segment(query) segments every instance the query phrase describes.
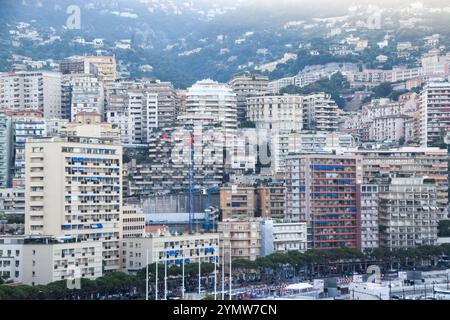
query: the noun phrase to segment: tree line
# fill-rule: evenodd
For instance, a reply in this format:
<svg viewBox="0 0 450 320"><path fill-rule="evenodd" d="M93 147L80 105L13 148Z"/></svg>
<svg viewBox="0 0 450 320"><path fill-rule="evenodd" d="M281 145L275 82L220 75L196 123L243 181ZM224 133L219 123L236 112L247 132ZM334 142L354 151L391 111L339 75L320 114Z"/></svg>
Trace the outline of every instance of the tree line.
<svg viewBox="0 0 450 320"><path fill-rule="evenodd" d="M327 251L310 250L303 253L298 251L292 251L285 253L274 253L264 257L260 257L253 261L245 260L233 260L233 277L238 277L243 274L258 274L264 276L270 275L272 279L280 279L279 275L290 271L292 275L309 274L315 274L326 266L347 264L360 265L364 271L371 263L382 264L385 271L392 268L403 269L409 269L421 266L436 266L443 256L450 257L450 244L445 244L438 246L421 246L417 248L389 250L382 247L366 253L350 248L343 248ZM133 274L118 272L107 274L94 280L81 279L81 289L68 289L66 281L59 281L44 285L31 286L10 284L0 280L0 300L44 300L49 299L53 300L70 299L93 299L114 294L133 294L141 298L145 295L146 267ZM198 278L198 263L188 263L184 269L186 282ZM178 279L182 274L182 266L171 265L167 267L167 275L169 279ZM201 263L201 273L202 277L212 275L215 266L210 263ZM150 286L154 286L156 279L156 264L151 264L148 269ZM158 278L161 284L164 279L164 264L158 264Z"/></svg>

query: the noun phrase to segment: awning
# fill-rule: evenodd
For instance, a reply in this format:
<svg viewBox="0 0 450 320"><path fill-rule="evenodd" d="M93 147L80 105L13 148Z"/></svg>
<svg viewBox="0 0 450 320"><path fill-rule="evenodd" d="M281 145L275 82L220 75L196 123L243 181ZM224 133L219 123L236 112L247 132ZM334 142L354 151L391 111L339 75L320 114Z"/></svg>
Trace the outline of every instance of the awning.
<svg viewBox="0 0 450 320"><path fill-rule="evenodd" d="M286 287L285 289L288 290L301 290L312 289L313 287L313 285L306 283L299 283L295 284L292 284Z"/></svg>

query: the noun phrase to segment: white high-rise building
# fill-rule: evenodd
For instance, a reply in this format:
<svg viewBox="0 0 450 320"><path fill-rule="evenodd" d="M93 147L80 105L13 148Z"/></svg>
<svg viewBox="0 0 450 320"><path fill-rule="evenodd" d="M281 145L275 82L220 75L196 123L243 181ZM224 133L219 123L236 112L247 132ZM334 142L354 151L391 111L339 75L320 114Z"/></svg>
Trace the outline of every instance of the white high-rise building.
<svg viewBox="0 0 450 320"><path fill-rule="evenodd" d="M123 144L137 145L150 143L152 132L158 129L169 128L173 128L178 110L178 99L172 85L166 82L149 82L129 81L115 82L108 94L108 102L105 113L107 122L115 124L120 128L121 134L121 140Z"/></svg>
<svg viewBox="0 0 450 320"><path fill-rule="evenodd" d="M336 131L338 128L338 107L333 99L332 100L330 95L323 93L319 93L315 94L304 96L305 112L304 123L304 127L311 130L324 131Z"/></svg>
<svg viewBox="0 0 450 320"><path fill-rule="evenodd" d="M379 194L379 215L380 237L380 246L392 249L404 249L413 248L417 246L432 245L436 245L438 234L438 218L440 209L438 207L436 196L436 189L434 180L426 178L393 178L387 189Z"/></svg>
<svg viewBox="0 0 450 320"><path fill-rule="evenodd" d="M233 78L228 84L237 95L237 105L238 121L243 122L246 120L246 98L250 96L259 95L264 94L268 92L268 76L252 75L241 75Z"/></svg>
<svg viewBox="0 0 450 320"><path fill-rule="evenodd" d="M297 95L267 96L256 96L247 98L247 119L250 121L255 123L257 129L276 130L302 130L303 126L304 109L303 104L303 96Z"/></svg>
<svg viewBox="0 0 450 320"><path fill-rule="evenodd" d="M15 111L34 110L42 112L45 118L61 118L61 73L47 72L48 71L24 72L8 72L0 73L0 109L7 109Z"/></svg>
<svg viewBox="0 0 450 320"><path fill-rule="evenodd" d="M23 185L25 174L25 146L27 139L45 137L47 128L45 119L41 118L39 113L30 112L21 114L21 112L14 116L13 115L12 126L12 130L14 138L14 169L13 186Z"/></svg>
<svg viewBox="0 0 450 320"><path fill-rule="evenodd" d="M26 162L25 217L25 234L32 236L46 236L79 242L100 242L102 247L103 272L120 271L121 263L122 212L122 146L109 144L109 140L98 137L80 137L72 136L64 138L53 138L29 140L25 147Z"/></svg>
<svg viewBox="0 0 450 320"><path fill-rule="evenodd" d="M432 146L433 143L442 141L448 131L450 131L450 82L437 82L435 83L429 83L421 93L420 108L420 141L422 146Z"/></svg>
<svg viewBox="0 0 450 320"><path fill-rule="evenodd" d="M237 128L237 98L235 93L226 85L208 79L206 80L199 81L187 90L186 114L180 119L190 123L202 124L206 125L208 124L221 127L231 132Z"/></svg>
<svg viewBox="0 0 450 320"><path fill-rule="evenodd" d="M158 128L158 95L155 93L151 93L141 90L128 90L128 115L131 126L128 131L128 140L133 144L143 144L148 142L150 135L153 130Z"/></svg>
<svg viewBox="0 0 450 320"><path fill-rule="evenodd" d="M10 179L12 160L12 141L11 118L4 114L0 113L0 188L7 188L10 184Z"/></svg>
<svg viewBox="0 0 450 320"><path fill-rule="evenodd" d="M71 121L74 121L77 113L84 112L96 112L103 117L104 105L104 93L103 84L96 77L88 75L79 75L72 78L71 113Z"/></svg>

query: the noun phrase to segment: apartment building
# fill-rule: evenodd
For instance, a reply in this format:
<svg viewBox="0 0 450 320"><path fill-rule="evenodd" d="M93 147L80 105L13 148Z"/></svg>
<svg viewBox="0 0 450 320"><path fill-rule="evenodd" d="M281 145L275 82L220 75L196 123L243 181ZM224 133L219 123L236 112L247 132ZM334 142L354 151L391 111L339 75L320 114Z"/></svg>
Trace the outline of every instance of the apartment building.
<svg viewBox="0 0 450 320"><path fill-rule="evenodd" d="M58 135L48 135L51 136L74 137L96 137L100 138L104 142L112 144L120 144L120 131L116 127L109 123L101 122L101 116L96 112L79 112L75 117L74 122L67 123L60 128Z"/></svg>
<svg viewBox="0 0 450 320"><path fill-rule="evenodd" d="M237 117L240 124L246 120L246 101L247 97L256 95L260 95L268 92L268 76L252 75L241 75L239 76L235 76L228 84L231 88L237 95Z"/></svg>
<svg viewBox="0 0 450 320"><path fill-rule="evenodd" d="M19 283L22 282L23 258L23 245L25 236L12 236L0 235L0 277L7 281L11 281L15 283Z"/></svg>
<svg viewBox="0 0 450 320"><path fill-rule="evenodd" d="M435 245L437 241L439 214L440 210L437 203L437 196L435 182L430 178L393 178L387 189L380 193L379 198L379 217L380 239L380 246L389 249L407 249L425 245Z"/></svg>
<svg viewBox="0 0 450 320"><path fill-rule="evenodd" d="M85 73L93 74L99 78L99 80L108 85L116 80L117 76L117 70L116 61L114 56L87 56L83 57L84 67ZM87 72L85 71L90 70Z"/></svg>
<svg viewBox="0 0 450 320"><path fill-rule="evenodd" d="M381 142L388 141L397 142L406 141L410 141L414 139L414 118L406 115L389 115L391 116L378 117L373 120L372 121L369 127L369 135L368 137L370 141Z"/></svg>
<svg viewBox="0 0 450 320"><path fill-rule="evenodd" d="M149 141L149 137L152 131L158 128L158 95L154 93L149 93L139 89L137 90L128 90L128 98L127 96L129 122L131 125L128 129L128 140L133 144L144 144Z"/></svg>
<svg viewBox="0 0 450 320"><path fill-rule="evenodd" d="M301 131L299 132L290 132L288 136L288 153L292 153L311 152L319 150L331 150L353 148L357 145L354 137L349 134L338 132L315 132Z"/></svg>
<svg viewBox="0 0 450 320"><path fill-rule="evenodd" d="M44 237L42 238L35 238L31 237L25 239L22 248L22 283L29 285L45 285L57 281L68 280L72 281L83 278L92 280L102 276L102 243L95 241L78 242Z"/></svg>
<svg viewBox="0 0 450 320"><path fill-rule="evenodd" d="M426 85L421 93L420 102L420 143L424 146L431 146L435 143L443 142L443 138L450 129L450 82L437 82L435 83L429 83Z"/></svg>
<svg viewBox="0 0 450 320"><path fill-rule="evenodd" d="M389 184L390 179L404 177L427 177L434 180L436 188L436 196L437 206L442 210L447 207L448 199L448 157L447 150L436 148L410 147L403 147L399 148L385 148L363 149L356 149L348 152L362 157L363 175L363 184L375 184L379 185L379 192L384 192ZM445 215L439 212L439 219L443 219Z"/></svg>
<svg viewBox="0 0 450 320"><path fill-rule="evenodd" d="M14 140L14 166L13 187L23 185L25 176L25 145L27 140L45 137L47 135L46 130L47 128L45 119L41 118L40 113L31 111L32 112L17 112L12 117L12 129Z"/></svg>
<svg viewBox="0 0 450 320"><path fill-rule="evenodd" d="M22 186L14 188L0 189L0 215L24 215L25 207L25 188Z"/></svg>
<svg viewBox="0 0 450 320"><path fill-rule="evenodd" d="M103 245L102 250L103 272L120 270L120 249L122 233L122 147L105 142L99 137L78 137L72 136L32 140L28 140L25 149L26 160L25 219L25 234L33 236L41 236L66 237L81 242L97 241Z"/></svg>
<svg viewBox="0 0 450 320"><path fill-rule="evenodd" d="M344 247L355 248L360 248L361 231L360 226L361 213L360 200L360 185L362 181L362 157L331 154L300 154L298 155L289 155L287 159L286 184L286 220L292 222L306 222L308 226L308 249L326 250Z"/></svg>
<svg viewBox="0 0 450 320"><path fill-rule="evenodd" d="M302 222L295 223L291 222L280 223L269 219L261 221L261 255L266 256L275 253L285 253L291 251L305 252L307 249L307 224Z"/></svg>
<svg viewBox="0 0 450 320"><path fill-rule="evenodd" d="M74 56L60 63L60 72L63 74L89 74L96 75L102 82L106 83L110 83L115 81L117 77L116 66L116 61L114 56Z"/></svg>
<svg viewBox="0 0 450 320"><path fill-rule="evenodd" d="M222 219L243 218L256 217L257 205L255 188L251 186L243 186L233 185L231 186L225 186L220 189L220 208L222 216Z"/></svg>
<svg viewBox="0 0 450 320"><path fill-rule="evenodd" d="M286 87L291 85L295 85L295 77L286 77L284 78L279 79L272 81L271 80L268 84L268 89L269 93L274 94L279 94L281 90L282 89Z"/></svg>
<svg viewBox="0 0 450 320"><path fill-rule="evenodd" d="M63 128L68 125L70 121L67 119L62 119L56 118L54 119L46 119L46 136L58 136Z"/></svg>
<svg viewBox="0 0 450 320"><path fill-rule="evenodd" d="M172 128L175 124L177 117L179 113L180 106L180 102L174 86L169 82L154 81L145 84L150 94L156 94L157 100L157 125L159 129L168 128Z"/></svg>
<svg viewBox="0 0 450 320"><path fill-rule="evenodd" d="M167 82L156 82L122 81L114 83L108 91L108 102L105 112L107 121L116 125L120 128L122 143L133 145L146 144L150 143L154 133L157 129L159 130L174 129L176 118L179 111L179 99L171 83Z"/></svg>
<svg viewBox="0 0 450 320"><path fill-rule="evenodd" d="M281 182L272 182L265 185L258 186L256 189L257 197L257 209L258 211L257 216L265 218L279 219L283 219L285 215L285 189L284 182L280 181Z"/></svg>
<svg viewBox="0 0 450 320"><path fill-rule="evenodd" d="M12 147L13 140L11 118L0 112L0 188L6 188L11 185Z"/></svg>
<svg viewBox="0 0 450 320"><path fill-rule="evenodd" d="M374 249L379 247L379 223L378 206L379 200L378 196L379 192L379 186L375 184L362 184L361 187L361 251L370 251Z"/></svg>
<svg viewBox="0 0 450 320"><path fill-rule="evenodd" d="M123 213L122 220L123 218L122 227L123 227L122 236L124 239L129 238L136 238L145 236L145 227L146 223L145 220L145 216L140 206L134 205L124 205L122 211L123 209Z"/></svg>
<svg viewBox="0 0 450 320"><path fill-rule="evenodd" d="M243 220L231 219L218 222L218 232L220 235L220 247L223 248L223 255L226 257L230 257L230 251L232 259L244 259L253 261L261 255L261 223L260 219L247 219Z"/></svg>
<svg viewBox="0 0 450 320"><path fill-rule="evenodd" d="M303 127L308 130L325 131L336 131L338 128L338 107L333 99L332 100L330 95L325 93L319 93L315 94L304 96L304 108L305 112L304 121Z"/></svg>
<svg viewBox="0 0 450 320"><path fill-rule="evenodd" d="M291 153L314 152L326 150L333 150L341 148L347 148L354 147L356 144L354 137L348 134L334 132L318 131L311 131L279 130L271 133L273 134L267 139L271 141L271 163L273 171L277 173L281 173L285 172L286 166L286 157Z"/></svg>
<svg viewBox="0 0 450 320"><path fill-rule="evenodd" d="M6 72L0 73L0 109L9 109L15 111L20 111L33 110L42 112L44 118L61 118L61 74L52 72L43 71L35 72L22 71L20 72Z"/></svg>
<svg viewBox="0 0 450 320"><path fill-rule="evenodd" d="M237 98L235 93L226 85L208 79L206 80L198 81L191 87L187 89L186 100L186 113L179 120L188 123L194 123L205 125L212 125L216 127L224 127L228 132L232 132L237 129Z"/></svg>
<svg viewBox="0 0 450 320"><path fill-rule="evenodd" d="M72 84L71 77L69 76L64 75L62 76L61 85L61 118L70 121L71 117L72 99Z"/></svg>
<svg viewBox="0 0 450 320"><path fill-rule="evenodd" d="M255 123L257 129L274 130L302 130L303 126L304 109L303 104L303 97L299 95L280 95L276 96L264 95L248 97L247 100L247 120Z"/></svg>
<svg viewBox="0 0 450 320"><path fill-rule="evenodd" d="M165 263L169 266L186 264L191 263L215 263L220 255L219 240L219 234L215 233L176 235L167 233L153 234L148 237L130 238L124 239L123 255L124 259L123 267L125 272L134 273L146 267L148 252L148 264L159 263Z"/></svg>
<svg viewBox="0 0 450 320"><path fill-rule="evenodd" d="M103 116L104 108L104 90L102 82L100 82L98 78L90 75L77 75L72 77L71 84L71 122L75 121L76 115L81 112L96 112Z"/></svg>

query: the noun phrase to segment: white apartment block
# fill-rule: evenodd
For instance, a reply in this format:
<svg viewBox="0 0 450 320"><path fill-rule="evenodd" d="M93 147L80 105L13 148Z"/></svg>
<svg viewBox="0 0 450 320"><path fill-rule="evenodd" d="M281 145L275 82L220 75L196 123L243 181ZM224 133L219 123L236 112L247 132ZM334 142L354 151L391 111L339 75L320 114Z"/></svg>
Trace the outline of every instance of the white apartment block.
<svg viewBox="0 0 450 320"><path fill-rule="evenodd" d="M0 236L0 277L7 281L11 281L17 283L22 282L23 256L23 248L24 236L6 236L2 235L4 236Z"/></svg>
<svg viewBox="0 0 450 320"><path fill-rule="evenodd" d="M304 119L304 123L303 127L311 130L324 131L336 131L338 128L338 107L333 99L332 100L330 95L323 93L319 93L315 94L304 96L305 113Z"/></svg>
<svg viewBox="0 0 450 320"><path fill-rule="evenodd" d="M198 81L191 87L187 89L186 106L186 114L181 120L190 123L194 122L206 125L220 126L231 132L237 128L237 95L226 85L208 79L206 80Z"/></svg>
<svg viewBox="0 0 450 320"><path fill-rule="evenodd" d="M307 224L302 222L275 222L272 220L265 220L261 222L261 255L266 256L275 253L285 253L291 251L305 252L307 249Z"/></svg>
<svg viewBox="0 0 450 320"><path fill-rule="evenodd" d="M238 120L242 122L246 120L246 98L250 96L263 94L268 93L268 76L250 75L241 75L233 78L228 84L237 95L238 103L237 101L238 116Z"/></svg>
<svg viewBox="0 0 450 320"><path fill-rule="evenodd" d="M302 131L300 132L290 132L289 134L288 149L289 153L297 153L310 151L343 149L352 148L356 146L356 142L354 137L349 134L338 132L314 132Z"/></svg>
<svg viewBox="0 0 450 320"><path fill-rule="evenodd" d="M52 72L27 72L8 72L0 73L0 108L8 109L16 111L31 110L37 110L41 112L45 118L57 118L61 117L61 74Z"/></svg>
<svg viewBox="0 0 450 320"><path fill-rule="evenodd" d="M46 129L47 131L46 120L39 116L29 115L25 115L21 116L14 116L12 122L12 129L14 137L14 181L13 186L22 185L25 177L25 146L27 139L40 138L47 136Z"/></svg>
<svg viewBox="0 0 450 320"><path fill-rule="evenodd" d="M128 108L129 122L132 126L128 128L128 139L133 144L144 144L148 142L152 131L153 130L158 128L158 95L155 93L150 93L140 90L128 90Z"/></svg>
<svg viewBox="0 0 450 320"><path fill-rule="evenodd" d="M450 82L437 82L427 84L421 93L420 108L420 141L422 146L431 146L433 143L441 141L449 130L450 126Z"/></svg>
<svg viewBox="0 0 450 320"><path fill-rule="evenodd" d="M107 121L116 125L120 128L121 134L121 140L123 144L132 145L148 144L151 140L151 135L154 130L161 128L173 128L179 109L179 101L176 93L171 83L165 82L138 82L122 81L124 82L114 83L108 93L108 102L106 107L105 114Z"/></svg>
<svg viewBox="0 0 450 320"><path fill-rule="evenodd" d="M26 164L25 215L25 234L33 236L67 237L82 242L99 241L103 246L102 252L103 268L104 272L120 270L120 251L122 232L122 147L105 143L102 139L96 138L69 137L67 138L51 138L36 140L29 140L25 146Z"/></svg>
<svg viewBox="0 0 450 320"><path fill-rule="evenodd" d="M379 247L378 205L378 196L379 186L375 184L365 184L361 186L361 251L369 251Z"/></svg>
<svg viewBox="0 0 450 320"><path fill-rule="evenodd" d="M148 237L130 238L124 239L123 256L123 267L124 271L132 273L140 270L146 267L148 252L148 264L159 263L167 263L168 266L172 265L176 265L180 266L184 263L198 263L199 259L203 263L215 263L220 255L219 242L219 234L215 233L207 233L203 234L198 234L174 235L168 234L152 235Z"/></svg>
<svg viewBox="0 0 450 320"><path fill-rule="evenodd" d="M368 137L370 141L380 142L389 141L397 142L402 140L404 141L413 139L414 129L414 118L404 115L390 115L392 116L387 116L375 118L371 123L369 129L369 133Z"/></svg>
<svg viewBox="0 0 450 320"><path fill-rule="evenodd" d="M78 75L73 77L72 78L72 85L71 108L71 121L74 121L77 114L81 112L96 112L103 116L104 108L104 93L103 84L96 77L89 75Z"/></svg>
<svg viewBox="0 0 450 320"><path fill-rule="evenodd" d="M439 209L436 200L436 188L433 180L426 178L394 178L389 185L388 190L384 191L379 194L379 216L380 238L380 246L391 249L402 249L413 248L417 246L430 245L435 245L437 241Z"/></svg>
<svg viewBox="0 0 450 320"><path fill-rule="evenodd" d="M145 87L148 91L149 94L156 94L157 98L157 105L156 124L158 128L172 128L175 124L179 110L180 106L180 102L177 94L173 85L169 82L164 82L156 81L154 82L145 83Z"/></svg>
<svg viewBox="0 0 450 320"><path fill-rule="evenodd" d="M363 175L363 184L378 184L380 193L387 190L391 178L407 177L416 178L427 177L434 180L436 191L436 198L437 206L441 209L438 213L438 219L443 219L448 215L443 213L448 204L448 153L446 149L415 147L403 147L399 148L380 148L344 150L343 153L355 154L362 157Z"/></svg>
<svg viewBox="0 0 450 320"><path fill-rule="evenodd" d="M9 215L23 215L25 206L25 187L15 187L17 188L0 189L0 214Z"/></svg>
<svg viewBox="0 0 450 320"><path fill-rule="evenodd" d="M343 149L355 147L356 143L354 138L351 135L337 132L333 132L319 131L315 132L303 131L294 131L282 130L272 134L272 142L271 146L272 160L272 167L275 172L284 172L286 167L286 159L289 154L316 151L322 151L326 150L330 151L338 149Z"/></svg>
<svg viewBox="0 0 450 320"><path fill-rule="evenodd" d="M268 83L268 89L269 93L274 94L279 94L281 89L288 86L293 85L295 85L295 77L287 77L285 78L279 79L272 81Z"/></svg>
<svg viewBox="0 0 450 320"><path fill-rule="evenodd" d="M0 188L5 188L10 186L11 180L12 153L12 144L13 140L12 137L12 133L11 118L0 112Z"/></svg>
<svg viewBox="0 0 450 320"><path fill-rule="evenodd" d="M91 279L92 280L102 276L102 243L97 241L75 242L64 242L60 240L48 238L29 238L24 240L22 248L22 283L29 285L45 285L52 282L64 280L72 280L83 278Z"/></svg>
<svg viewBox="0 0 450 320"><path fill-rule="evenodd" d="M142 210L141 206L127 205L123 205L123 213L122 217L123 221L122 224L123 230L122 234L123 238L136 238L145 236L145 226L146 224L145 219L145 215Z"/></svg>
<svg viewBox="0 0 450 320"><path fill-rule="evenodd" d="M303 128L304 116L303 96L297 95L268 96L256 96L247 98L247 119L250 121L255 123L257 129L274 130L300 130Z"/></svg>
<svg viewBox="0 0 450 320"><path fill-rule="evenodd" d="M250 75L242 75L240 76L236 76L227 84L232 88L234 92L240 95L246 96L259 94L267 92L268 86L268 76Z"/></svg>

